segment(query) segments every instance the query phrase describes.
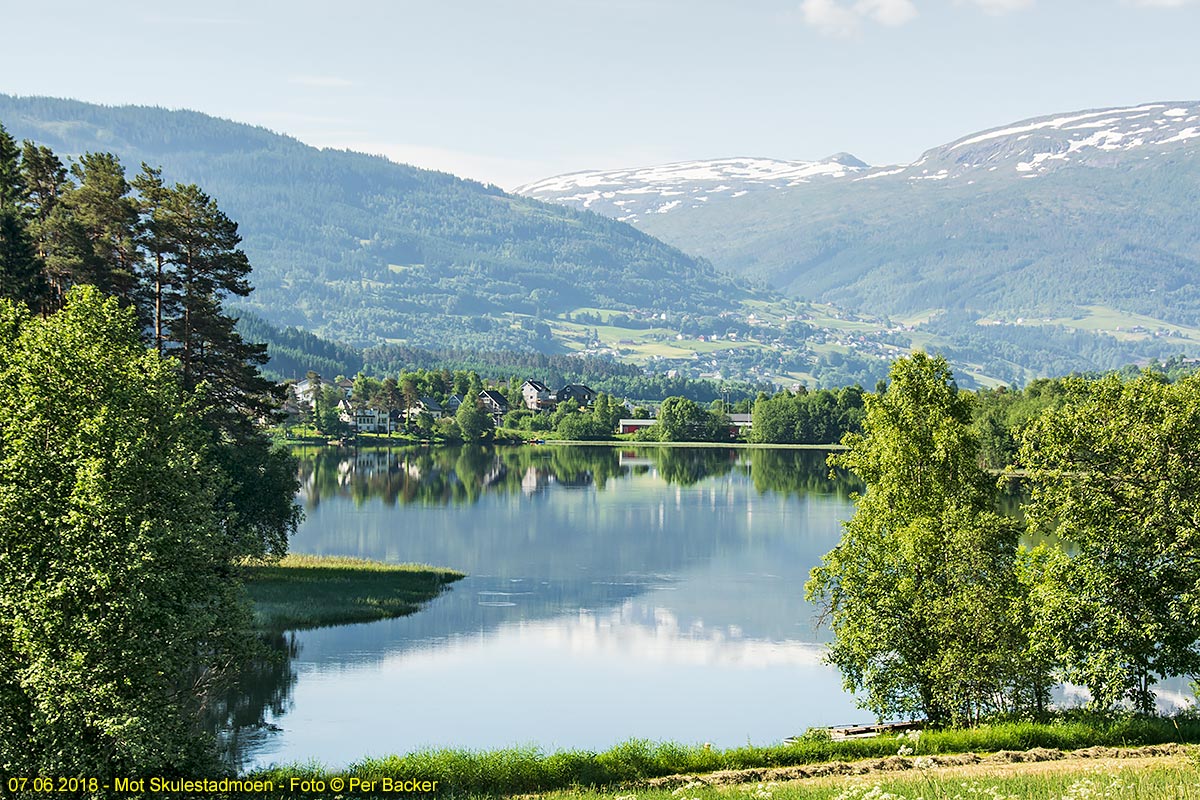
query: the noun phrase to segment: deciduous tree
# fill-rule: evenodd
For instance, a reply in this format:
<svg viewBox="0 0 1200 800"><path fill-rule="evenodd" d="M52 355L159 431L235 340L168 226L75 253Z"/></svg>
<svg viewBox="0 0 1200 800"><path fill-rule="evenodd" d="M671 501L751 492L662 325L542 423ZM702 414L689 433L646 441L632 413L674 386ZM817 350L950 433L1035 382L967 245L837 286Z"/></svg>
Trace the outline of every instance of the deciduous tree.
<svg viewBox="0 0 1200 800"><path fill-rule="evenodd" d="M838 545L814 571L806 589L810 599L821 603L836 636L828 658L843 674L846 687L860 695L862 704L881 716L923 714L933 722L969 722L992 710L1008 710L1025 696L1019 689L1031 680L1023 669L1026 644L1017 621L1020 593L1015 568L1017 528L993 512L994 484L978 463L978 444L972 432L970 399L955 388L945 360L917 353L893 363L890 384L883 394L867 395L864 433L845 436L848 453L829 460L856 473L867 485Z"/></svg>
<svg viewBox="0 0 1200 800"><path fill-rule="evenodd" d="M226 477L203 454L209 444L174 365L143 346L133 312L88 286L71 291L65 309L42 320L0 300L0 717L0 768L6 775L93 776L103 782L116 776L213 774L213 747L197 729L199 706L225 668L248 647L249 618L233 566L245 545L220 508Z"/></svg>
<svg viewBox="0 0 1200 800"><path fill-rule="evenodd" d="M1113 375L1097 381L1066 380L1067 402L1041 415L1024 434L1020 462L1030 470L1034 498L1027 510L1035 525L1061 536L1069 548L1045 555L1038 589L1044 602L1036 604L1036 637L1051 642L1064 678L1088 686L1096 704L1106 708L1126 700L1142 711L1154 710L1153 685L1160 677L1200 672L1200 377L1190 376L1172 385L1159 376L1148 374L1126 382Z"/></svg>

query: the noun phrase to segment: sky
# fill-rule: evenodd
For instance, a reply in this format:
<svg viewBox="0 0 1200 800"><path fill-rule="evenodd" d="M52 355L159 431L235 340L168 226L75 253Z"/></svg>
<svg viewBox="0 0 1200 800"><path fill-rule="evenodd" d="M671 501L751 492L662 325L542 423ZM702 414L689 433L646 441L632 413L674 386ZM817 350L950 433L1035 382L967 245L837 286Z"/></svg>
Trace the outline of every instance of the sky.
<svg viewBox="0 0 1200 800"><path fill-rule="evenodd" d="M807 160L847 151L873 165L910 163L925 150L973 132L1044 114L1164 100L1200 100L1200 0L405 0L144 2L140 0L42 0L0 7L5 33L0 51L0 93L62 97L115 105L142 104L191 109L289 134L314 146L359 150L509 188L559 173L739 156Z"/></svg>

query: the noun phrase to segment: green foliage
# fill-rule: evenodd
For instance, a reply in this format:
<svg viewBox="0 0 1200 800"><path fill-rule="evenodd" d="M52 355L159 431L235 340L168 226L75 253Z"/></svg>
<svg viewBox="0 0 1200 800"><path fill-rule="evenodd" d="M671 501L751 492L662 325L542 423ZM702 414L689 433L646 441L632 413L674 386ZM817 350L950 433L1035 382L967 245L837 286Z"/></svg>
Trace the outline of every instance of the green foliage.
<svg viewBox="0 0 1200 800"><path fill-rule="evenodd" d="M204 457L210 437L197 426L196 405L182 388L175 367L141 345L134 315L91 288L71 291L65 309L47 318L31 318L0 300L0 519L0 689L0 767L8 775L89 775L105 780L115 776L212 774L216 768L210 743L197 730L198 709L224 667L249 649L249 615L230 563L245 551L238 532L227 527L219 506L226 477Z"/></svg>
<svg viewBox="0 0 1200 800"><path fill-rule="evenodd" d="M310 369L324 375L348 374L353 375L362 371L364 364L362 352L357 349L326 340L295 327L277 327L268 323L259 316L247 311L239 311L237 329L246 341L266 343L269 360L263 369L264 374L277 380L302 379Z"/></svg>
<svg viewBox="0 0 1200 800"><path fill-rule="evenodd" d="M1200 669L1200 563L1196 557L1200 543L1196 521L1200 505L1200 378L1189 376L1172 385L1158 375L1146 374L1127 381L1113 375L1093 382L1073 378L1065 382L1066 402L1039 417L1024 433L1019 460L1030 472L1034 499L1027 510L1034 524L1068 542L1069 550L1045 554L1040 564L1035 635L1052 643L1063 676L1089 687L1096 705L1107 708L1125 699L1143 711L1154 709L1152 687L1159 676L1194 674Z"/></svg>
<svg viewBox="0 0 1200 800"><path fill-rule="evenodd" d="M917 353L892 365L890 386L881 395L867 395L863 433L846 435L847 453L830 457L830 463L849 469L868 486L839 544L814 571L806 589L810 599L821 603L836 635L828 659L842 671L847 689L860 693L862 704L882 717L923 714L933 722L973 722L990 713L1023 709L1039 700L1044 679L1027 673L1023 657L1026 647L1017 619L1020 596L1015 568L1016 526L994 513L994 488L977 461L979 445L971 431L971 397L955 389L946 361ZM1017 687L1036 686L1033 697L1022 696Z"/></svg>
<svg viewBox="0 0 1200 800"><path fill-rule="evenodd" d="M994 390L981 389L977 393L973 409L974 417L973 426L980 443L981 458L985 466L992 469L999 469L1015 463L1021 437L1025 429L1047 409L1060 406L1065 399L1066 387L1064 379L1040 379L1030 382L1021 392L1002 387Z"/></svg>
<svg viewBox="0 0 1200 800"><path fill-rule="evenodd" d="M660 406L655 424L644 430L646 436L661 441L707 441L712 442L729 441L730 437L728 418L723 414L711 411L690 400L680 397L668 397Z"/></svg>
<svg viewBox="0 0 1200 800"><path fill-rule="evenodd" d="M474 443L482 441L494 431L494 423L490 414L484 410L476 399L476 394L465 398L455 415L455 419L462 441L469 443Z"/></svg>
<svg viewBox="0 0 1200 800"><path fill-rule="evenodd" d="M323 384L316 400L314 414L314 423L318 431L327 436L338 437L346 435L350 430L349 424L342 419L339 403L345 399L342 392L336 385L328 384Z"/></svg>
<svg viewBox="0 0 1200 800"><path fill-rule="evenodd" d="M828 444L840 441L845 433L860 432L864 413L863 392L859 385L838 390L803 391L796 393L784 391L772 397L760 396L753 405L753 424L748 436L749 441L757 443L786 444L800 443L809 444Z"/></svg>

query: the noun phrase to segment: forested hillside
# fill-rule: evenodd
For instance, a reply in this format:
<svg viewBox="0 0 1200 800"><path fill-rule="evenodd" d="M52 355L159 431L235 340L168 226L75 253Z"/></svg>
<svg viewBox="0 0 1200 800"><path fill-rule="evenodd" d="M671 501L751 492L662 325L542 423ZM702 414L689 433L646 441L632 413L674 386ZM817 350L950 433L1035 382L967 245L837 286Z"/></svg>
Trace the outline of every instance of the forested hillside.
<svg viewBox="0 0 1200 800"><path fill-rule="evenodd" d="M244 248L254 267L255 295L244 305L274 323L298 326L347 343L366 345L384 342L555 350L550 329L538 319L585 307L711 312L730 307L750 292L710 267L624 224L505 193L497 188L356 153L317 149L269 131L192 112L143 107L107 107L65 100L0 96L0 121L17 140L32 139L66 158L88 152L112 152L133 170L142 161L162 168L166 182L200 183L239 224Z"/></svg>

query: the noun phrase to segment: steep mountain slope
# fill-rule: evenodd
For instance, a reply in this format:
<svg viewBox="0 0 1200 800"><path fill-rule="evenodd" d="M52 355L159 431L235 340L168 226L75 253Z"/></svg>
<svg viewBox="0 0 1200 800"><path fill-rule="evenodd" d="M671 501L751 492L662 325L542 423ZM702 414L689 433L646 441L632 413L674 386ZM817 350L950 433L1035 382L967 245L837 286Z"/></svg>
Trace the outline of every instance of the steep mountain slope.
<svg viewBox="0 0 1200 800"><path fill-rule="evenodd" d="M529 195L630 219L640 228L732 272L764 279L797 297L830 301L876 313L902 315L938 308L966 313L952 318L969 324L981 315L1006 320L1079 316L1086 307L1106 307L1188 325L1200 323L1200 102L1166 102L1041 117L973 134L929 151L911 165L865 168L852 163L808 180L759 181L735 191L713 191L711 179L665 179L679 171L664 168L570 175L522 187ZM635 191L659 203L613 205ZM665 191L706 200L667 206ZM690 176L704 173L707 161L688 165Z"/></svg>
<svg viewBox="0 0 1200 800"><path fill-rule="evenodd" d="M199 183L239 225L254 268L250 308L275 324L294 325L357 345L399 340L412 344L557 349L549 328L537 320L583 307L709 313L732 308L752 293L710 266L620 222L505 193L497 188L356 153L317 149L269 131L192 112L142 107L107 107L64 100L0 96L0 120L14 137L46 144L63 158L89 151L115 152L132 175L143 161L162 166L167 180Z"/></svg>

